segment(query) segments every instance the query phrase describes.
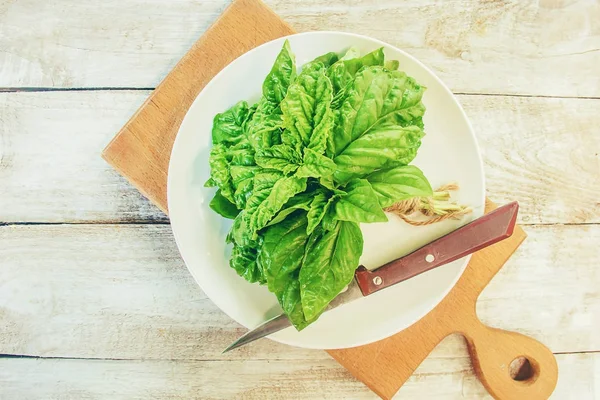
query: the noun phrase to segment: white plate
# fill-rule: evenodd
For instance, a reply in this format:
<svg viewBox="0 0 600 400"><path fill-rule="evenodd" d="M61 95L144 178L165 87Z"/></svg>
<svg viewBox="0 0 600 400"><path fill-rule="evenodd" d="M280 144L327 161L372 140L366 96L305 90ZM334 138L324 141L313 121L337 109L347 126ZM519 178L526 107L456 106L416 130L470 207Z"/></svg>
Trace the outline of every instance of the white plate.
<svg viewBox="0 0 600 400"><path fill-rule="evenodd" d="M220 72L197 97L186 115L175 141L170 161L168 180L168 204L174 236L184 260L193 276L210 299L233 319L248 328L252 328L281 311L275 297L263 286L247 283L228 264L230 250L224 240L231 223L209 209L208 205L215 191L202 185L209 177L208 157L211 145L211 129L214 115L225 110L240 100L258 101L262 84L284 42L283 38L265 44L243 55ZM390 45L368 37L338 32L312 32L288 36L299 66L328 51L341 52L352 46L357 46L363 54L383 46L387 59L399 59L401 69L427 87L423 100L427 108L424 119L426 135L414 164L422 169L434 187L451 182L459 182L460 190L454 199L474 208L474 214L462 221L450 221L426 227L411 227L392 215L387 223L360 225L366 239L361 263L371 269L407 253L483 214L484 198L484 178L481 159L473 131L460 105L445 85L427 68L413 57ZM382 339L408 327L435 307L454 285L466 266L468 259L464 258L325 314L316 322L301 332L289 328L270 336L273 340L300 347L326 349L353 347Z"/></svg>

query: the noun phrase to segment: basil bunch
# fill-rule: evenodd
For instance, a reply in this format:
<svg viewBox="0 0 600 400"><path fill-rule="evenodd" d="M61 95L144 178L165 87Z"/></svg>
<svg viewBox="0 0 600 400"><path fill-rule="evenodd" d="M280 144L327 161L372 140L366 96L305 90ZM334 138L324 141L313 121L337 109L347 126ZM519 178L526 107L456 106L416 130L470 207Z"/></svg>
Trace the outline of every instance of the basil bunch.
<svg viewBox="0 0 600 400"><path fill-rule="evenodd" d="M211 176L205 186L219 187L209 206L216 212L235 221L226 239L233 247L230 264L245 280L266 285L276 296L283 309L298 330L315 321L328 305L352 279L363 249L363 240L359 224L388 221L383 208L408 198L432 196L432 188L419 168L408 164L415 158L424 135L422 117L426 109L421 101L424 88L400 70L398 61L385 62L383 48L361 56L352 48L341 58L335 53L328 53L306 64L298 75L290 44L286 41L263 85L263 95L259 102L251 106L244 100L214 118L210 159Z"/></svg>

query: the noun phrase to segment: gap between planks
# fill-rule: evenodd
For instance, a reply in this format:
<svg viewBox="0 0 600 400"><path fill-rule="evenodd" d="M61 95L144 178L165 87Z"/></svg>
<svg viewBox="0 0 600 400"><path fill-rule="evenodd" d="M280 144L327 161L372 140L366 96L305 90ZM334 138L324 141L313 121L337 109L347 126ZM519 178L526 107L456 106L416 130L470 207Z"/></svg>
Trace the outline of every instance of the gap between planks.
<svg viewBox="0 0 600 400"><path fill-rule="evenodd" d="M64 88L42 87L0 87L0 93L18 93L25 92L29 93L42 92L60 92L83 91L151 91L155 89L155 87L82 87Z"/></svg>
<svg viewBox="0 0 600 400"><path fill-rule="evenodd" d="M240 362L240 359L214 358L126 358L128 357L120 358L86 357L54 356L42 356L18 354L0 354L0 359L29 359L52 360L74 360L97 361L119 361L128 362L133 361L156 362ZM287 362L294 361L302 361L313 362L318 360L311 358L295 358L291 359L287 358L271 358L251 357L246 360L249 361L259 361L272 362L283 361ZM469 358L468 354L465 354L464 357L452 357L452 359L458 359ZM571 354L569 353L555 353L558 354ZM324 350L313 350L316 351L326 351Z"/></svg>
<svg viewBox="0 0 600 400"><path fill-rule="evenodd" d="M52 360L74 360L97 361L121 361L125 362L136 361L142 361L146 362L150 361L165 362L163 361L174 362L207 362L240 361L239 359L195 358L155 358L151 359L137 358L125 358L87 357L52 356L41 356L21 354L0 354L0 359L29 359ZM268 362L277 361L290 361L289 359L283 358L269 358L251 357L250 361L264 361ZM294 358L293 361L315 361L314 359L308 358ZM454 357L455 359L468 358L468 354L463 357Z"/></svg>
<svg viewBox="0 0 600 400"><path fill-rule="evenodd" d="M47 356L42 356L19 354L0 354L0 359L29 359L52 360L74 360L97 361L119 361L128 362L133 361L156 362L162 362L166 361L171 362L240 362L240 359L214 358L133 358L113 358L91 357ZM268 358L252 357L247 361L261 361L272 362L283 361L287 362L294 361L315 361L314 359L308 358L295 358L291 360L287 358ZM580 351L566 352L553 352L554 355L572 355L581 354L585 355L596 354L600 354L600 351ZM464 356L454 356L449 359L470 359L469 355L465 353ZM326 351L324 350L314 350L317 351Z"/></svg>
<svg viewBox="0 0 600 400"><path fill-rule="evenodd" d="M148 221L140 220L125 221L121 220L100 220L98 221L79 221L43 222L30 221L22 222L18 221L14 222L0 222L0 227L11 226L36 226L77 225L140 225L170 225L170 220L146 220Z"/></svg>
<svg viewBox="0 0 600 400"><path fill-rule="evenodd" d="M0 87L0 93L28 93L61 92L91 92L96 91L100 92L117 91L152 91L156 89L156 87L74 87L70 88L50 87ZM572 96L550 95L520 94L496 92L485 93L469 92L452 92L456 96L503 96L508 97L531 98L562 99L575 99L600 100L600 96Z"/></svg>
<svg viewBox="0 0 600 400"><path fill-rule="evenodd" d="M140 220L125 221L121 220L78 221L50 222L38 222L34 221L20 222L0 222L0 228L14 226L59 226L63 225L67 226L71 225L82 226L92 226L99 225L104 226L117 225L170 225L170 221L168 220L146 220L148 221ZM537 223L519 222L519 226L530 227L575 226L591 226L600 225L598 222L559 222Z"/></svg>

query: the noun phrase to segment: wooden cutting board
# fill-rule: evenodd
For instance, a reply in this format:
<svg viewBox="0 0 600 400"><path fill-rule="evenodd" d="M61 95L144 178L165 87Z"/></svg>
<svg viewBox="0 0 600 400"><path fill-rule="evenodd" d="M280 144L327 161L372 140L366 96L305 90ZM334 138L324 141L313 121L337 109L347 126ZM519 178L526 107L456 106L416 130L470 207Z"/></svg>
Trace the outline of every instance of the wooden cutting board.
<svg viewBox="0 0 600 400"><path fill-rule="evenodd" d="M332 350L328 353L382 398L390 399L439 342L448 335L458 332L466 337L475 372L488 391L497 399L547 399L556 385L558 371L554 356L543 344L523 335L487 327L478 320L475 310L476 300L481 292L526 237L522 229L517 227L512 237L475 254L457 284L437 307L411 327L387 339L365 346L341 350ZM294 33L292 29L259 0L235 0L173 69L105 149L102 156L147 197L164 211L168 213L166 192L168 167L172 146L180 124L193 100L214 75L240 55L265 42ZM487 211L496 207L488 200Z"/></svg>

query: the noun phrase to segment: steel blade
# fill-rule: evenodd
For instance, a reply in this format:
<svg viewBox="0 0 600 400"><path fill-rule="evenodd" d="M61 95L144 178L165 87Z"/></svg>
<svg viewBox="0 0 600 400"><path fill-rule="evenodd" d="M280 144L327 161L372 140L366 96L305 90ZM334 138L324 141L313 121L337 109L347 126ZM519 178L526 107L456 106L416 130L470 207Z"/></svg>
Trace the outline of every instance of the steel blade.
<svg viewBox="0 0 600 400"><path fill-rule="evenodd" d="M285 314L281 314L269 320L268 320L242 336L225 349L223 352L224 353L274 333L293 325L291 323ZM339 294L328 306L325 311L333 309L357 299L363 297L360 289L356 281L352 279L352 281L346 290Z"/></svg>
<svg viewBox="0 0 600 400"><path fill-rule="evenodd" d="M285 314L281 314L271 319L266 321L242 336L237 340L228 346L223 352L224 353L247 344L276 332L277 332L292 325L291 323Z"/></svg>

